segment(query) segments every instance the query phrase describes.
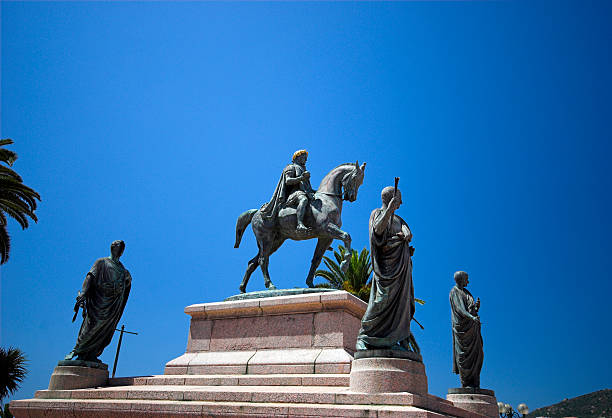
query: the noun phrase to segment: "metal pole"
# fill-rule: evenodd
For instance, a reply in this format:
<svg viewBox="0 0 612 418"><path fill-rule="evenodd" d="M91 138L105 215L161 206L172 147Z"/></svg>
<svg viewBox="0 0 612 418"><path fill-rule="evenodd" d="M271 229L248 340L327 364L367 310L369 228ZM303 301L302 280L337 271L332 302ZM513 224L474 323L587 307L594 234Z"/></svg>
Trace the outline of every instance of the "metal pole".
<svg viewBox="0 0 612 418"><path fill-rule="evenodd" d="M122 340L122 338L124 331L125 325L122 325L120 332L120 335L118 343L117 348L112 374L112 378L116 377L115 376L116 368L119 354Z"/></svg>

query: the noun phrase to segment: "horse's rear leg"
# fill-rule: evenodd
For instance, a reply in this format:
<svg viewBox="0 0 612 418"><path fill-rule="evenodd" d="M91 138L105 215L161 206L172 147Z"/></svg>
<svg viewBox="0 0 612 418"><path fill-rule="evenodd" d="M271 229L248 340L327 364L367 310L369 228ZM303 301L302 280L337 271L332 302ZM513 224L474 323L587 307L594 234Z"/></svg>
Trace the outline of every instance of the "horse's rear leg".
<svg viewBox="0 0 612 418"><path fill-rule="evenodd" d="M271 281L270 278L268 270L269 256L270 255L260 255L259 258L258 262L264 277L264 283L266 288L270 290L275 290L276 288Z"/></svg>
<svg viewBox="0 0 612 418"><path fill-rule="evenodd" d="M314 287L313 281L316 271L320 264L324 254L331 244L334 238L319 238L313 257L311 261L311 265L306 281L307 286L310 288Z"/></svg>
<svg viewBox="0 0 612 418"><path fill-rule="evenodd" d="M247 269L243 278L242 282L239 287L241 293L245 293L247 284L252 274L256 269L259 265L258 262L259 254L258 254L249 261L248 264Z"/></svg>

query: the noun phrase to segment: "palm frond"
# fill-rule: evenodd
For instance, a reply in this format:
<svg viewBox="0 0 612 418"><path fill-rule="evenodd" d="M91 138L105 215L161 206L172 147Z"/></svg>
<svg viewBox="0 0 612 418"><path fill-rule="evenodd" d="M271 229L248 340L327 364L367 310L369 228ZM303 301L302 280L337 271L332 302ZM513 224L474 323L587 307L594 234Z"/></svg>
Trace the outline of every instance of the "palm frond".
<svg viewBox="0 0 612 418"><path fill-rule="evenodd" d="M0 264L4 264L8 261L10 250L10 237L8 233L6 228L6 224L2 224L0 227Z"/></svg>
<svg viewBox="0 0 612 418"><path fill-rule="evenodd" d="M0 401L8 395L14 393L20 386L27 373L26 365L27 360L23 352L17 348L11 347L7 349L0 347Z"/></svg>
<svg viewBox="0 0 612 418"><path fill-rule="evenodd" d="M15 161L17 160L18 156L15 152L2 148L0 148L0 161L11 166L12 166Z"/></svg>
<svg viewBox="0 0 612 418"><path fill-rule="evenodd" d="M323 270L317 270L315 273L315 277L321 277L328 281L328 285L332 288L337 289L341 289L342 287L342 281L338 276L333 273L329 271Z"/></svg>
<svg viewBox="0 0 612 418"><path fill-rule="evenodd" d="M324 263L328 269L334 273L339 277L343 279L344 279L345 274L340 267L340 265L329 258L330 257L325 256L322 258L324 259Z"/></svg>
<svg viewBox="0 0 612 418"><path fill-rule="evenodd" d="M2 165L0 165L0 176L3 176L13 178L18 181L22 182L22 179L17 172L16 172L10 168Z"/></svg>
<svg viewBox="0 0 612 418"><path fill-rule="evenodd" d="M0 209L14 219L21 225L22 229L26 229L29 225L28 219L24 214L24 207L15 202L5 199L0 199Z"/></svg>
<svg viewBox="0 0 612 418"><path fill-rule="evenodd" d="M28 228L29 224L28 218L36 222L38 219L35 213L37 206L37 201L41 200L40 195L33 189L24 184L21 177L12 169L0 164L0 264L4 264L8 259L10 248L10 238L6 230L6 215L10 216L18 222L23 229ZM13 144L13 139L0 139L0 162L10 166L18 159L18 155L14 152L2 147Z"/></svg>

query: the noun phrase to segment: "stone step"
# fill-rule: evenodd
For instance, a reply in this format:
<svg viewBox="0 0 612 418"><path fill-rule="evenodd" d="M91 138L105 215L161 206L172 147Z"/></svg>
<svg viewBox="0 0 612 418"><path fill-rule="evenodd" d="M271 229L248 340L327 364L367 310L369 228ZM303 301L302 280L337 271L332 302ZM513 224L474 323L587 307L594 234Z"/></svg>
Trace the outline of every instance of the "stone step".
<svg viewBox="0 0 612 418"><path fill-rule="evenodd" d="M35 399L40 400L86 400L133 401L137 403L144 401L178 401L223 403L234 402L249 404L299 404L341 406L346 407L353 405L372 406L409 406L456 417L475 417L479 415L454 407L451 402L431 395L423 396L404 392L400 393L368 394L350 392L347 387L329 386L200 386L178 385L135 385L59 391L55 390L45 390L36 392Z"/></svg>
<svg viewBox="0 0 612 418"><path fill-rule="evenodd" d="M266 375L162 375L113 378L109 379L109 386L142 386L159 385L218 386L335 386L348 387L350 378L348 374L270 374Z"/></svg>
<svg viewBox="0 0 612 418"><path fill-rule="evenodd" d="M398 418L402 417L435 418L453 416L447 413L438 413L414 406L384 405L348 405L293 403L215 402L152 400L57 400L31 399L11 402L11 411L27 413L29 417L63 418L68 416L78 418L126 418L150 416L179 417L281 417L303 418L324 417ZM478 415L461 415L461 417L482 418Z"/></svg>

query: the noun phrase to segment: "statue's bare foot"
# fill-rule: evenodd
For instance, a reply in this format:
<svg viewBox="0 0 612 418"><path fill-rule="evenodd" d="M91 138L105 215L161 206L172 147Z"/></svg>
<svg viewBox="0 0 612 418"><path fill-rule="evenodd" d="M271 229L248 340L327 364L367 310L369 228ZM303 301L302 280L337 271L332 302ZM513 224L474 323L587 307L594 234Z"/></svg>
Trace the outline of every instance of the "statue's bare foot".
<svg viewBox="0 0 612 418"><path fill-rule="evenodd" d="M298 233L304 233L308 232L308 228L302 223L298 223L297 227L296 229Z"/></svg>

